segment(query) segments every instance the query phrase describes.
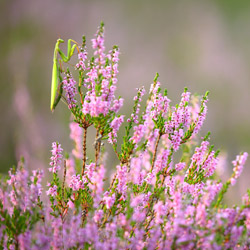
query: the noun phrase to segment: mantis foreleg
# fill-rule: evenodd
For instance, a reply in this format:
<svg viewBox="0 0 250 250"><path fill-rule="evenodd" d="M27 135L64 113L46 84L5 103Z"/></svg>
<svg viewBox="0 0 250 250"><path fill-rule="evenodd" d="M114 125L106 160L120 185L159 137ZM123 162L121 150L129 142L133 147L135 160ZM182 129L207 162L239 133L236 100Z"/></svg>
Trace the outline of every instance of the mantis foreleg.
<svg viewBox="0 0 250 250"><path fill-rule="evenodd" d="M60 43L62 43L65 41L61 39L58 39L55 46L53 62L52 78L51 87L51 105L50 107L52 111L53 111L60 100L62 93L62 88L60 88L57 99L56 100L56 95L58 87L58 78L60 75L59 67L58 54L59 53L61 57L64 62L68 62L72 56L76 47L78 51L77 43L71 39L68 40L67 56L63 53L59 47ZM74 43L72 47L71 46L71 42L73 42Z"/></svg>

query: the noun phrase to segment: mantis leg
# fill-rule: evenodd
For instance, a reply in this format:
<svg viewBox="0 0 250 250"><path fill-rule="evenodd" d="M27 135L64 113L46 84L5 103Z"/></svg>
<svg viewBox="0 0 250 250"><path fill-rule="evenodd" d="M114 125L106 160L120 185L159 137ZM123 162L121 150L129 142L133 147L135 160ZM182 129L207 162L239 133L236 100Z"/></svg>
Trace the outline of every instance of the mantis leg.
<svg viewBox="0 0 250 250"><path fill-rule="evenodd" d="M78 50L77 44L74 40L70 39L68 40L67 55L67 56L61 51L59 47L58 46L58 51L61 57L64 62L68 62L72 56L74 52L75 48L77 48ZM72 47L71 46L71 42L73 42L74 43Z"/></svg>
<svg viewBox="0 0 250 250"><path fill-rule="evenodd" d="M58 87L58 77L60 76L59 71L59 65L57 57L59 52L61 57L64 62L68 62L72 56L76 47L78 51L77 43L71 39L68 40L67 56L63 53L59 47L60 43L62 43L65 41L61 39L58 39L55 46L53 64L52 76L51 89L51 103L50 107L52 111L53 111L60 100L62 93L62 85L60 88L57 99L56 98L56 94ZM71 48L71 42L75 43L74 44Z"/></svg>

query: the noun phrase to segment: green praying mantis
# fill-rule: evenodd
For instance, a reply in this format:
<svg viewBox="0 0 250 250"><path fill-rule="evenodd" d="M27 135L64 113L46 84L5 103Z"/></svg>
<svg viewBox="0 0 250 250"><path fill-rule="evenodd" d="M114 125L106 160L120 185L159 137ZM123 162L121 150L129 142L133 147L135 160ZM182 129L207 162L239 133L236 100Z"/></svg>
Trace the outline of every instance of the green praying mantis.
<svg viewBox="0 0 250 250"><path fill-rule="evenodd" d="M60 73L62 71L60 67L60 61L58 58L58 53L59 53L63 62L68 62L72 56L76 48L79 51L77 44L78 46L78 43L71 39L68 40L67 55L67 56L63 53L59 47L60 44L65 42L64 41L63 39L58 39L55 46L53 62L52 76L51 89L51 103L50 107L52 112L53 112L60 99L61 98L63 89L61 84L59 91L58 88L58 78L59 78L61 82L62 80ZM58 91L58 95L56 99L56 94ZM72 47L71 42L74 43Z"/></svg>

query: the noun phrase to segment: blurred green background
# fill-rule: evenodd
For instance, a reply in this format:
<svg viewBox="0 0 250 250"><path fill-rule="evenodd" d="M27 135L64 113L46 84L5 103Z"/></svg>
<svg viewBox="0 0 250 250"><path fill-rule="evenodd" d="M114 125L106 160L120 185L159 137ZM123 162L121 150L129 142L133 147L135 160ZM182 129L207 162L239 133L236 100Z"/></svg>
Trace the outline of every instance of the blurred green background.
<svg viewBox="0 0 250 250"><path fill-rule="evenodd" d="M240 151L250 151L250 11L250 1L216 0L207 1L165 0L158 1L136 0L119 1L103 0L53 0L36 1L32 0L0 0L0 79L1 89L0 108L1 112L0 133L0 172L5 173L23 154L31 168L46 168L49 162L51 141L58 140L68 152L72 145L68 136L69 132L68 122L70 116L65 106L60 104L53 115L50 111L50 88L53 52L57 38L81 40L82 34L86 35L88 48L100 22L104 21L106 29L106 48L110 49L116 43L121 49L119 72L118 95L125 97L125 105L122 111L126 113L136 92L135 88L144 85L147 89L158 71L162 85L168 89L169 97L176 104L185 86L193 93L203 94L206 90L210 90L208 114L203 131L211 130L211 141L224 152L226 161L231 162ZM249 160L236 192L244 193L250 186ZM226 179L230 172L224 174Z"/></svg>

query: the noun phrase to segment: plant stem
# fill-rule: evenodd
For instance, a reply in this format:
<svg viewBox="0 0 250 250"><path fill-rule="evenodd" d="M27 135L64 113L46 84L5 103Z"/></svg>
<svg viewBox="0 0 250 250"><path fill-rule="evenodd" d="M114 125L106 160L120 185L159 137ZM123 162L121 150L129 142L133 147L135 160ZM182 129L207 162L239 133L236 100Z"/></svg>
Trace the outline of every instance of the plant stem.
<svg viewBox="0 0 250 250"><path fill-rule="evenodd" d="M154 152L152 160L152 164L150 172L152 172L152 171L154 167L155 160L156 158L157 150L161 136L162 135L160 132L159 134L156 141Z"/></svg>
<svg viewBox="0 0 250 250"><path fill-rule="evenodd" d="M164 168L163 173L163 177L161 183L161 188L164 184L165 179L167 176L167 170L169 166L171 159L171 158L173 154L173 147L171 147L170 152L169 156L168 154L168 159L167 166Z"/></svg>
<svg viewBox="0 0 250 250"><path fill-rule="evenodd" d="M84 132L83 137L83 163L81 175L82 177L84 174L86 162L86 144L87 132L87 128L85 125L83 128Z"/></svg>
<svg viewBox="0 0 250 250"><path fill-rule="evenodd" d="M98 166L98 162L100 150L101 143L100 139L102 138L99 138L99 129L97 129L96 134L94 145L95 149L95 170L96 170Z"/></svg>
<svg viewBox="0 0 250 250"><path fill-rule="evenodd" d="M65 187L66 173L66 160L64 160L64 173L63 177L62 190L62 197L64 201L64 191Z"/></svg>

